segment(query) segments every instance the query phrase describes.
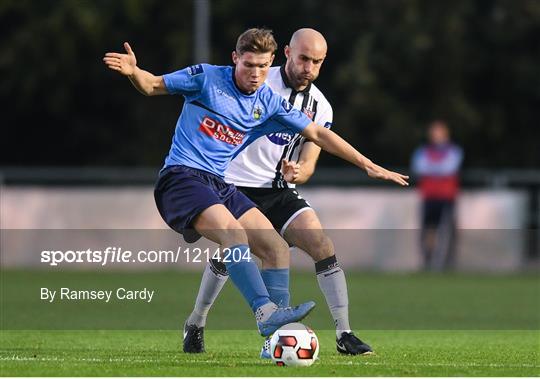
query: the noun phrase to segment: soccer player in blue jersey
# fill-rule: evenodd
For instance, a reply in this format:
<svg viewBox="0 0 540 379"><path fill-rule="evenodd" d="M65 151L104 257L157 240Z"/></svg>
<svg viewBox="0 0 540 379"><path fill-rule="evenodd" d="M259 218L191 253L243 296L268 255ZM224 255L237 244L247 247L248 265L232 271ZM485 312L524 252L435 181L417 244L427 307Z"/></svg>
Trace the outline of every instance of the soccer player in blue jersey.
<svg viewBox="0 0 540 379"><path fill-rule="evenodd" d="M287 268L289 264L288 246L264 216L247 197L223 180L225 170L231 159L250 143L262 135L283 132L300 133L323 149L348 161L365 170L371 177L394 181L401 185L407 185L406 176L385 169L373 163L333 132L314 123L264 84L277 47L271 31L263 29L249 29L240 36L232 56L235 67L200 64L165 75L157 76L138 68L135 55L128 43L123 44L127 54L107 53L103 60L109 68L127 76L136 89L145 95L182 94L186 99L176 126L171 147L155 188L156 203L162 217L172 229L184 235L187 242L194 241L201 235L219 244L221 248L240 251L240 260L224 262L229 275L249 304L255 314L261 335L269 335L284 324L300 320L308 314L315 304L309 301L297 307L279 308L272 302L256 265L249 257L250 246L252 252L273 268Z"/></svg>

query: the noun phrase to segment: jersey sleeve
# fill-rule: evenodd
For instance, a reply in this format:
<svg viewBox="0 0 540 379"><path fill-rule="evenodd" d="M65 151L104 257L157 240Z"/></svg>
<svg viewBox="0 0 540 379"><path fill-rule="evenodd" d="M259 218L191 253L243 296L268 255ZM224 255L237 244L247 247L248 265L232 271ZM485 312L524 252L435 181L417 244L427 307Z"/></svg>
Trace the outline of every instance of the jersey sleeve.
<svg viewBox="0 0 540 379"><path fill-rule="evenodd" d="M317 114L314 120L314 122L328 129L332 128L333 118L333 112L332 108L328 103L327 106L321 112Z"/></svg>
<svg viewBox="0 0 540 379"><path fill-rule="evenodd" d="M276 108L276 111L270 119L273 125L277 125L276 124L295 133L301 133L312 121L302 112L294 108L287 100L282 98L278 95L275 96L279 98L279 104Z"/></svg>
<svg viewBox="0 0 540 379"><path fill-rule="evenodd" d="M200 93L204 85L208 72L210 68L209 65L203 64L197 64L172 73L163 75L163 79L166 87L169 94L180 94L187 97L191 96L195 96Z"/></svg>

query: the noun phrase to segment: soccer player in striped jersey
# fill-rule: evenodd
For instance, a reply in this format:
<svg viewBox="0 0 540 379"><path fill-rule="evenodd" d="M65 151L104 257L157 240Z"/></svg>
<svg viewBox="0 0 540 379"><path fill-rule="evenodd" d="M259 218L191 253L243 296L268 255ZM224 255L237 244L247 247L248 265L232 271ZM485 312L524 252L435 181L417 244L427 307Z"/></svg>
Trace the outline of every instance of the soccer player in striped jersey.
<svg viewBox="0 0 540 379"><path fill-rule="evenodd" d="M287 268L289 264L288 246L278 233L259 233L260 228L272 230L271 224L249 199L232 185L223 180L225 170L233 157L253 140L263 134L292 130L300 132L314 124L303 114L296 110L264 84L268 71L272 63L277 45L271 31L263 29L250 29L240 36L232 56L236 67L199 64L169 74L157 76L138 67L135 55L129 44L124 44L125 54L110 52L105 55L104 62L109 68L127 77L136 89L147 96L171 94L184 95L185 101L177 122L170 150L159 176L154 193L158 211L170 228L183 235L186 242L193 242L203 236L219 244L224 258L227 251L237 252L225 263L229 275L253 311L260 334L267 337L282 325L303 319L315 306L314 302L308 302L296 307L281 308L272 302L257 266L251 257L251 252L277 267Z"/></svg>
<svg viewBox="0 0 540 379"><path fill-rule="evenodd" d="M225 180L236 185L238 189L253 201L272 223L274 227L287 242L307 252L314 260L317 279L334 320L336 331L337 350L344 354L371 354L372 349L353 334L349 324L347 287L344 273L337 261L332 242L324 232L316 213L295 189L295 185L305 183L313 174L321 148L298 133L283 132L270 134L258 139L236 156L226 171ZM266 83L295 108L300 110L316 123L331 128L333 115L331 106L320 90L313 84L326 57L327 45L323 35L312 29L300 29L294 33L289 44L285 48L286 62L283 66L270 68ZM221 262L211 261L206 268L194 309L187 321L187 325L193 325L193 332L185 335L184 350L188 352L200 352L204 350L202 338L195 338L195 331L204 329L208 311L227 279L227 270ZM275 268L263 261L262 276L273 302L281 306L289 306L289 268ZM261 357L269 358L269 339L261 351Z"/></svg>

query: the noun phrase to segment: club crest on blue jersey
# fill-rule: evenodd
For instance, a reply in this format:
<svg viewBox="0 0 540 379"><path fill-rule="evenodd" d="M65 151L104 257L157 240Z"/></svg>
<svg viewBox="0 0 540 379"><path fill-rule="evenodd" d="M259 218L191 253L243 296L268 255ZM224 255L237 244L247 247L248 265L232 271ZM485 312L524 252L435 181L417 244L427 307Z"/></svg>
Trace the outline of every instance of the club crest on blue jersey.
<svg viewBox="0 0 540 379"><path fill-rule="evenodd" d="M259 120L262 116L263 112L262 108L258 105L256 105L254 110L253 113L253 117L257 120Z"/></svg>
<svg viewBox="0 0 540 379"><path fill-rule="evenodd" d="M267 134L267 138L273 143L277 145L281 145L281 146L289 144L293 137L293 135L289 133L272 133L268 135Z"/></svg>
<svg viewBox="0 0 540 379"><path fill-rule="evenodd" d="M200 64L196 64L198 65L189 66L187 70L190 75L194 76L202 73L204 70L203 71L203 66Z"/></svg>

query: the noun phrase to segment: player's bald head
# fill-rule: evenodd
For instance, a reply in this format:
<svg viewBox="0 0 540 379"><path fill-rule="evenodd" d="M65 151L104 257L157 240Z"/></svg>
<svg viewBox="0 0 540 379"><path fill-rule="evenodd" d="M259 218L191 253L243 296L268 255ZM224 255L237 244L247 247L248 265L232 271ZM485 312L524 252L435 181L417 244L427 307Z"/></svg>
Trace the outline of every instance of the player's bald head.
<svg viewBox="0 0 540 379"><path fill-rule="evenodd" d="M285 48L285 55L287 58L285 65L285 71L292 86L296 91L302 91L313 81L319 76L319 71L326 55L327 46L326 41L321 33L313 29L308 28L299 29L292 35L291 40Z"/></svg>
<svg viewBox="0 0 540 379"><path fill-rule="evenodd" d="M288 79L292 86L296 91L300 91L304 89L313 81L317 79L322 64L326 56L327 50L327 44L325 39L321 33L311 28L303 28L296 31L292 36L289 44L285 48L285 54L287 58L285 69Z"/></svg>
<svg viewBox="0 0 540 379"><path fill-rule="evenodd" d="M289 45L292 48L302 48L308 46L313 50L321 53L326 54L327 48L327 44L325 39L323 35L319 32L313 29L309 28L302 28L293 33Z"/></svg>

